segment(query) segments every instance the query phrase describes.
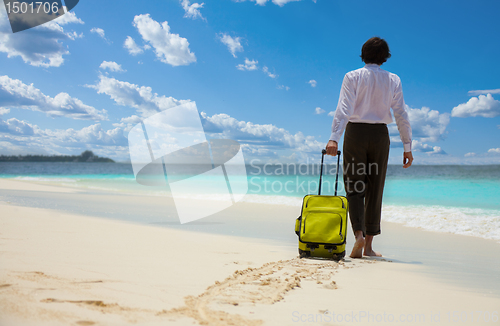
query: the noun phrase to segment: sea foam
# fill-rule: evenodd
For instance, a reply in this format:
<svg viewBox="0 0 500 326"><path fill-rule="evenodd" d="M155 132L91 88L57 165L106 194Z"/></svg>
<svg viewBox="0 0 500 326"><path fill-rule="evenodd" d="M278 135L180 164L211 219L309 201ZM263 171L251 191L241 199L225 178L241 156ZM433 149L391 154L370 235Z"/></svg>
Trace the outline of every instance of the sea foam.
<svg viewBox="0 0 500 326"><path fill-rule="evenodd" d="M382 220L390 222L399 223L409 227L413 227L436 232L441 232L480 237L486 239L500 241L500 210L459 207L412 205L383 205L382 212ZM299 212L303 198L296 197L278 196L246 195L242 201L253 203L271 204L292 206L296 206Z"/></svg>
<svg viewBox="0 0 500 326"><path fill-rule="evenodd" d="M459 207L431 206L415 205L410 206L389 205L383 206L382 213L382 219L386 221L400 223L406 226L420 228L425 230L458 234L462 235L473 236L500 241L500 211L484 209Z"/></svg>

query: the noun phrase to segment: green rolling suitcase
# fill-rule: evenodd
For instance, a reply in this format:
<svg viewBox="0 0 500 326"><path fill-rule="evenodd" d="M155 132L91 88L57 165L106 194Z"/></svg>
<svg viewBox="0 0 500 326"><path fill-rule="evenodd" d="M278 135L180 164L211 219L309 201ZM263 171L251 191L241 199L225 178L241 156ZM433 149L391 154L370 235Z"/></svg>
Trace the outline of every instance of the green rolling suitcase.
<svg viewBox="0 0 500 326"><path fill-rule="evenodd" d="M301 258L308 257L318 257L339 260L345 256L345 250L347 230L348 204L347 198L343 196L337 196L337 191L340 157L341 151L336 152L338 156L337 163L335 187L335 196L321 195L322 176L324 156L327 150L323 150L322 154L318 195L306 195L303 200L301 214L296 220L295 231L299 239L299 254Z"/></svg>

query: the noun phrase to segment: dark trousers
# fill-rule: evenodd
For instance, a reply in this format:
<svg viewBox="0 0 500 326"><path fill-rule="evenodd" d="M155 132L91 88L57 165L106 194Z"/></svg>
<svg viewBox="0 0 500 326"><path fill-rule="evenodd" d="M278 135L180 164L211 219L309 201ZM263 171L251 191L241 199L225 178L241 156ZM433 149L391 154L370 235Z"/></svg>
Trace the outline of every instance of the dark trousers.
<svg viewBox="0 0 500 326"><path fill-rule="evenodd" d="M380 227L382 200L388 161L390 142L387 126L382 124L353 123L349 122L346 127L344 138L343 150L344 154L343 168L344 174L344 183L349 204L349 213L353 230L354 232L360 230L366 235L377 235L381 232Z"/></svg>

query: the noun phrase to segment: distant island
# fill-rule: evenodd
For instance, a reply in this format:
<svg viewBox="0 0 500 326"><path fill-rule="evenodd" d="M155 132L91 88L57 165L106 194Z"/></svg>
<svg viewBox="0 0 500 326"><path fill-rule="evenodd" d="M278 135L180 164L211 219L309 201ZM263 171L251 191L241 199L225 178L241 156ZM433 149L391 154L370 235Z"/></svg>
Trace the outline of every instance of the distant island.
<svg viewBox="0 0 500 326"><path fill-rule="evenodd" d="M78 156L56 155L47 156L43 155L28 155L20 156L22 155L14 156L10 156L0 155L0 162L76 162L109 163L115 163L115 161L109 158L105 158L97 156L91 151L88 150L83 152Z"/></svg>

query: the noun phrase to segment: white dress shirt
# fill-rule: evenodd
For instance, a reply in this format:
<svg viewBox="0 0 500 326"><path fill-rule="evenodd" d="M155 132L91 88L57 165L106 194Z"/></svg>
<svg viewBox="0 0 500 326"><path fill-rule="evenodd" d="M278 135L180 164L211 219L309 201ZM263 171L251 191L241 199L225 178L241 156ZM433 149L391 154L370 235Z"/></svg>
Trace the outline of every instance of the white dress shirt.
<svg viewBox="0 0 500 326"><path fill-rule="evenodd" d="M332 125L332 133L329 139L338 142L343 133L348 122L377 123L381 123L388 124L394 122L390 110L392 109L404 148L405 152L411 152L411 142L412 132L405 106L400 78L397 75L381 69L379 65L375 64L366 64L365 67L347 73L344 78L337 107Z"/></svg>

